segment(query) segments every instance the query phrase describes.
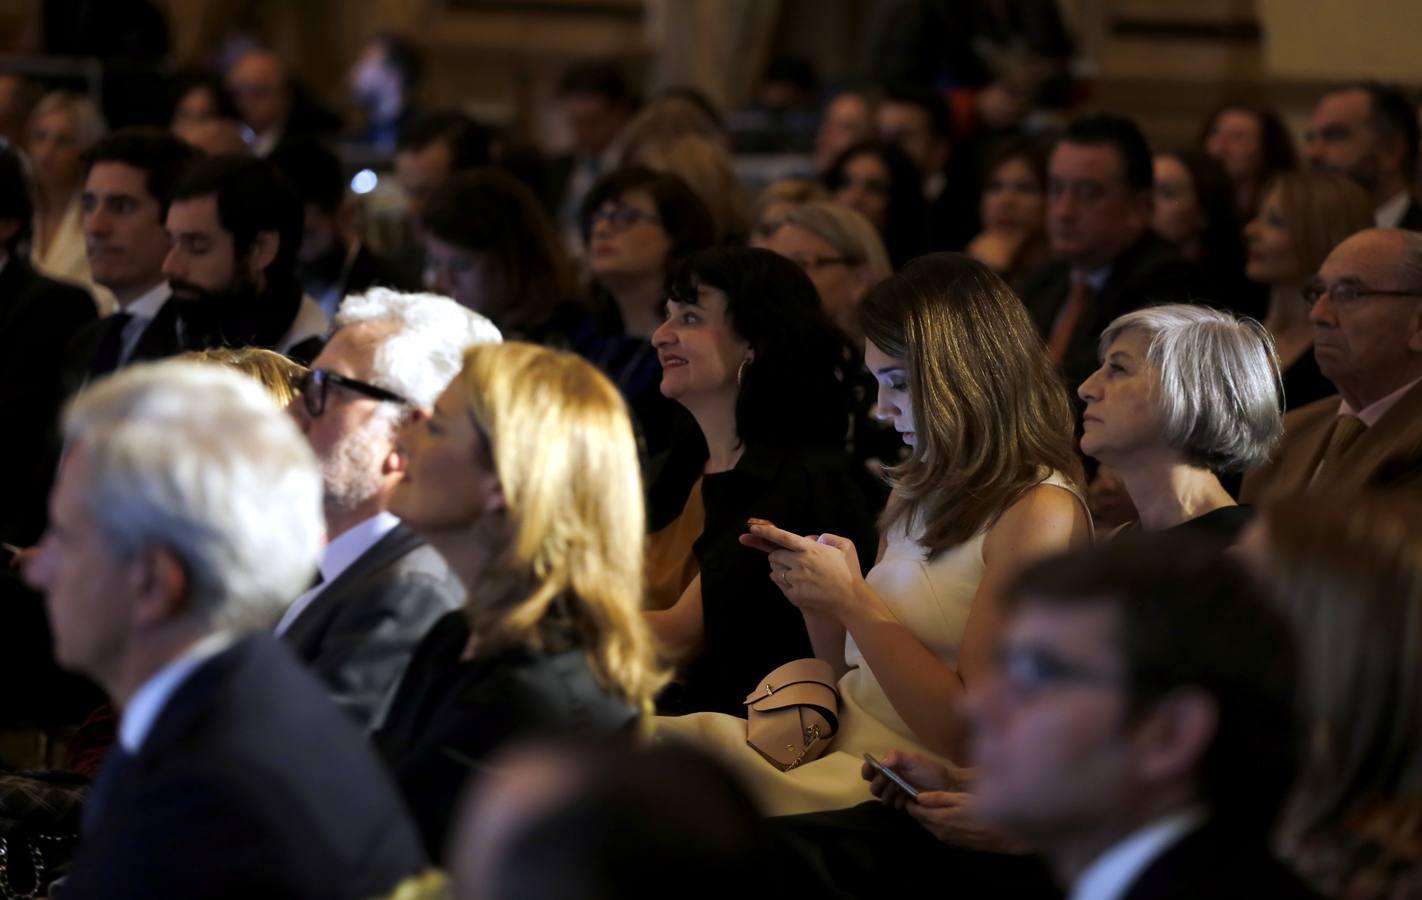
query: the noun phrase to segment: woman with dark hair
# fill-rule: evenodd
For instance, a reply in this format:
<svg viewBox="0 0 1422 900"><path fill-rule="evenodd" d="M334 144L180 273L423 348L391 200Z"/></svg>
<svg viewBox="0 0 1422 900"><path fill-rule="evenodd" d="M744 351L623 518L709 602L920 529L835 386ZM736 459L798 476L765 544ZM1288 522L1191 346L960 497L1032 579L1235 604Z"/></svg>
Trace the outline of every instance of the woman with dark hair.
<svg viewBox="0 0 1422 900"><path fill-rule="evenodd" d="M839 155L823 179L834 201L860 212L878 229L896 269L927 249L927 231L928 211L918 170L900 148L893 144L872 138L852 145Z"/></svg>
<svg viewBox="0 0 1422 900"><path fill-rule="evenodd" d="M837 535L825 520L802 527L752 522L742 543L769 552L769 581L802 615L816 654L839 674L839 729L826 755L782 773L746 745L746 722L726 715L700 715L658 720L658 728L711 748L733 765L770 815L838 809L871 799L860 773L864 755L900 750L963 764L964 693L990 670L1001 593L1024 565L1089 541L1090 521L1080 494L1081 468L1074 446L1072 404L1021 301L994 273L965 255L943 253L921 258L871 291L861 305L866 364L879 380L878 414L892 422L912 451L907 461L887 471L895 491L879 523L884 537L874 569L864 576L859 541ZM742 636L758 628L759 614L740 625ZM764 559L755 576L767 582Z"/></svg>
<svg viewBox="0 0 1422 900"><path fill-rule="evenodd" d="M202 70L187 70L176 75L172 84L172 109L170 115L170 126L175 132L184 127L206 122L213 119L224 119L236 122L242 119L233 97L220 78L213 74Z"/></svg>
<svg viewBox="0 0 1422 900"><path fill-rule="evenodd" d="M705 204L680 177L639 166L616 169L595 183L584 199L580 219L591 283L593 318L574 337L572 348L599 367L622 390L640 430L646 457L654 457L669 446L676 407L658 391L662 373L650 338L663 320L666 274L678 261L715 243L715 224Z"/></svg>
<svg viewBox="0 0 1422 900"><path fill-rule="evenodd" d="M1291 137L1280 116L1274 110L1237 103L1226 103L1207 116L1197 143L1203 151L1221 163L1235 188L1235 207L1241 221L1247 221L1256 214L1262 199L1263 188L1274 176L1298 168L1298 159Z"/></svg>
<svg viewBox="0 0 1422 900"><path fill-rule="evenodd" d="M1178 152L1157 154L1154 158L1154 185L1153 230L1199 266L1209 288L1207 296L1214 304L1242 314L1257 317L1263 314L1267 299L1260 288L1246 280L1244 274L1245 255L1241 222L1235 210L1235 188L1221 165L1213 158L1199 151L1185 150Z"/></svg>
<svg viewBox="0 0 1422 900"><path fill-rule="evenodd" d="M460 174L446 182L426 206L420 219L425 235L425 284L429 289L444 294L494 322L507 338L566 348L585 315L576 300L575 278L553 225L535 196L525 185L498 170L486 169Z"/></svg>
<svg viewBox="0 0 1422 900"><path fill-rule="evenodd" d="M985 167L980 208L983 229L968 245L965 252L986 265L1011 284L1046 260L1048 252L1045 229L1046 166L1047 154L1040 142L1027 138L1011 140L999 147Z"/></svg>
<svg viewBox="0 0 1422 900"><path fill-rule="evenodd" d="M649 528L683 539L662 541L664 558L672 560L690 544L698 571L669 608L647 613L655 633L682 664L680 682L658 699L659 712L676 713L709 710L743 714L743 699L761 677L785 662L813 654L804 618L764 576L764 558L738 543L750 517L771 520L802 532L816 527L844 529L867 548L873 545L873 524L850 472L844 448L849 396L839 376L840 338L821 310L815 287L796 263L765 249L721 248L699 252L673 274L669 284L666 319L652 339L663 367L661 392L689 411L699 429L677 444L652 486Z"/></svg>

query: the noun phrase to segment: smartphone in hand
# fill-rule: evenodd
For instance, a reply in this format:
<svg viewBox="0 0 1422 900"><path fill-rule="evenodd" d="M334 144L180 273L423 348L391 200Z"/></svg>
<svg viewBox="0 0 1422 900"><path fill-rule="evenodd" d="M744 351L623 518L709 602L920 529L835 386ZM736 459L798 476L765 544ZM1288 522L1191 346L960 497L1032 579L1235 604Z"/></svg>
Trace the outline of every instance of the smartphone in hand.
<svg viewBox="0 0 1422 900"><path fill-rule="evenodd" d="M920 792L900 775L884 765L870 754L865 752L864 759L870 766L890 779L912 799L917 800Z"/></svg>

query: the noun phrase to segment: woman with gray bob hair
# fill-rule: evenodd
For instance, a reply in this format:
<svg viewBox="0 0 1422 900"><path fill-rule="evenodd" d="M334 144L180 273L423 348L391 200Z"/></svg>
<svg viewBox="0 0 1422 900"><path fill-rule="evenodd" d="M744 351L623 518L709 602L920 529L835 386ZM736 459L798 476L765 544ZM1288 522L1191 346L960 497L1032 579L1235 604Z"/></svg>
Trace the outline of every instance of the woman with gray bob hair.
<svg viewBox="0 0 1422 900"><path fill-rule="evenodd" d="M1115 472L1137 510L1139 527L1149 530L1183 527L1231 542L1250 517L1221 484L1216 473L1237 473L1264 462L1282 434L1282 396L1279 371L1271 337L1258 322L1201 306L1177 304L1150 307L1119 317L1108 326L1100 340L1102 366L1082 384L1077 392L1085 404L1081 450Z"/></svg>

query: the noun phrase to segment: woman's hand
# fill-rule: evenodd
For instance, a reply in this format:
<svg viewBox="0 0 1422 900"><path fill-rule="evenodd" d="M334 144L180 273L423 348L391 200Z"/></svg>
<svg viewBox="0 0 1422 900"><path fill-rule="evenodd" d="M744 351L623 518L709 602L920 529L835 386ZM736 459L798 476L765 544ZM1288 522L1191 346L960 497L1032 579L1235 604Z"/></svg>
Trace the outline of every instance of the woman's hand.
<svg viewBox="0 0 1422 900"><path fill-rule="evenodd" d="M925 791L905 805L904 810L941 843L972 849L1003 853L1021 852L1003 836L977 821L973 815L973 798L970 793L946 791Z"/></svg>
<svg viewBox="0 0 1422 900"><path fill-rule="evenodd" d="M970 780L970 771L946 765L934 757L912 752L895 750L884 755L880 762L920 791L920 796L929 792L960 792L965 790ZM870 793L887 805L901 809L912 802L908 795L893 781L866 761L861 768L861 777L870 783Z"/></svg>
<svg viewBox="0 0 1422 900"><path fill-rule="evenodd" d="M847 611L853 607L863 578L855 546L849 539L833 535L801 536L783 530L764 520L752 520L747 534L741 536L740 543L767 552L771 568L770 576L791 603L806 612L823 614L843 623Z"/></svg>

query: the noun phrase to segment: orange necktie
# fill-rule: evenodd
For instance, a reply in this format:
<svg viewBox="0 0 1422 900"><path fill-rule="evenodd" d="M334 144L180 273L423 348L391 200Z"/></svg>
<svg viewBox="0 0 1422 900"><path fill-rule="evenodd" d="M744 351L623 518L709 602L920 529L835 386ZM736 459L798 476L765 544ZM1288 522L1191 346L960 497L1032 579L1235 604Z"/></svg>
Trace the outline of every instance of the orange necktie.
<svg viewBox="0 0 1422 900"><path fill-rule="evenodd" d="M1071 344L1072 339L1081 320L1091 297L1091 287L1084 281L1073 281L1064 304L1058 314L1047 341L1048 355L1054 364L1060 366Z"/></svg>

